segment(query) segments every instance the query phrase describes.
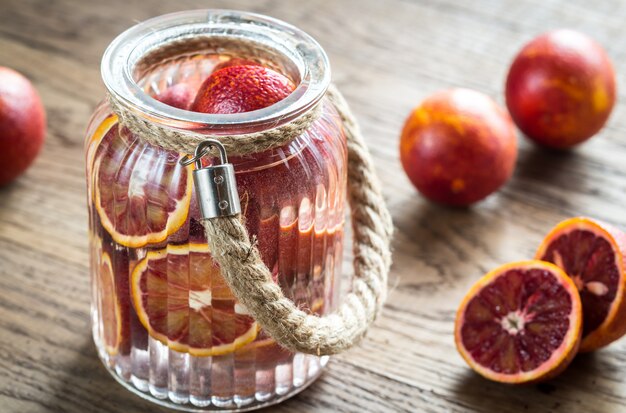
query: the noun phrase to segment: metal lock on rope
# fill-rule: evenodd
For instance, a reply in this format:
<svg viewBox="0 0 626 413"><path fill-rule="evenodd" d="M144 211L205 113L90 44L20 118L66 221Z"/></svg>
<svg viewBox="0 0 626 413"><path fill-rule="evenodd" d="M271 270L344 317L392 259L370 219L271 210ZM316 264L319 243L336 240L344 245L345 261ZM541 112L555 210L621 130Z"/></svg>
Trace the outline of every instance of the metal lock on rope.
<svg viewBox="0 0 626 413"><path fill-rule="evenodd" d="M234 216L241 213L241 209L239 197L236 184L235 173L233 165L228 162L226 151L223 145L218 141L214 139L206 139L197 146L192 157L187 156L180 160L180 164L187 166L194 162L196 167L193 173L194 184L199 207L202 217L206 219ZM213 147L219 150L220 163L205 167L202 166L201 159L210 152Z"/></svg>

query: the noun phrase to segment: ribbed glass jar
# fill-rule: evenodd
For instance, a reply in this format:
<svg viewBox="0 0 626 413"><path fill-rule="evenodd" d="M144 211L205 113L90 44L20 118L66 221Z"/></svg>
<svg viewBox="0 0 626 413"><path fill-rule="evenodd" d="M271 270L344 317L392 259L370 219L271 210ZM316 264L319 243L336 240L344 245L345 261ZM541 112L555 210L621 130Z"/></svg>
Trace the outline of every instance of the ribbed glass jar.
<svg viewBox="0 0 626 413"><path fill-rule="evenodd" d="M182 155L144 142L124 128L118 128L118 120L106 102L97 107L86 133L86 155L90 240L93 336L101 359L113 376L130 390L157 403L186 411L245 410L276 403L300 391L319 375L328 358L289 353L276 344L234 298L212 259L200 223L191 174L193 166L183 167L178 162ZM343 238L346 179L346 148L341 121L333 106L324 99L330 75L326 56L318 44L302 31L279 21L254 14L219 10L204 10L167 15L144 22L121 34L106 50L101 69L107 89L137 115L149 122L213 135L256 132L283 124L321 104L321 116L302 135L283 147L246 156L232 157L247 230L257 239L262 258L287 296L312 313L324 314L333 309L338 298ZM163 104L158 99L166 89L185 82L192 90L217 68L236 58L250 58L235 47L188 52L138 70L142 56L170 39L190 36L214 36L258 45L267 54L254 60L288 76L298 86L289 97L267 108L247 113L224 115L189 112Z"/></svg>

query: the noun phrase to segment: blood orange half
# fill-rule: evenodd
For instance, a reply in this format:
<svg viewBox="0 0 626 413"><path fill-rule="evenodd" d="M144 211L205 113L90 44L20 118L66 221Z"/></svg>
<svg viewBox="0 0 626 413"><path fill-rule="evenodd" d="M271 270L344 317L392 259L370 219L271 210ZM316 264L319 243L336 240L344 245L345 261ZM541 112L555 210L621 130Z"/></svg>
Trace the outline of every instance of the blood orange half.
<svg viewBox="0 0 626 413"><path fill-rule="evenodd" d="M487 274L474 285L466 296L457 312L455 330L455 339L458 351L472 369L488 379L505 383L524 383L542 381L555 376L567 367L576 354L580 341L582 321L582 312L580 298L573 282L561 269L552 264L540 261L527 261L504 265Z"/></svg>
<svg viewBox="0 0 626 413"><path fill-rule="evenodd" d="M101 315L103 343L108 354L112 356L118 353L122 335L121 312L116 291L113 267L109 254L105 252L101 258L97 279L98 283L99 310Z"/></svg>
<svg viewBox="0 0 626 413"><path fill-rule="evenodd" d="M192 190L192 167L183 167L178 162L178 154L153 147L139 140L129 132L115 128L110 130L100 144L94 164L94 173L96 177L94 182L95 204L102 225L116 242L127 247L139 248L149 244L159 243L178 230L187 220Z"/></svg>
<svg viewBox="0 0 626 413"><path fill-rule="evenodd" d="M215 356L230 353L255 340L258 330L257 323L235 299L225 282L206 245L197 244L175 246L169 245L166 249L148 252L145 258L138 262L131 276L131 296L139 319L150 335L172 349L196 356Z"/></svg>
<svg viewBox="0 0 626 413"><path fill-rule="evenodd" d="M555 226L545 238L538 250L535 258L554 263L560 267L572 278L580 293L583 307L583 339L580 352L589 352L605 346L626 334L626 300L624 296L626 292L625 258L626 252L626 234L607 224L583 216L566 220Z"/></svg>

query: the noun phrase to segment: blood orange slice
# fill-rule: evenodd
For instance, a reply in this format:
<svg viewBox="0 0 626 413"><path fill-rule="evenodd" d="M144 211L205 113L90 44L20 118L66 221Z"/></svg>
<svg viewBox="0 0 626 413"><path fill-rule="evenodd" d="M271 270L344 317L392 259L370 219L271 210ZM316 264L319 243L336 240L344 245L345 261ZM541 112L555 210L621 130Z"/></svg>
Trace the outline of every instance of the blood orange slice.
<svg viewBox="0 0 626 413"><path fill-rule="evenodd" d="M472 369L488 379L505 383L524 383L540 381L556 376L569 364L576 354L580 341L582 321L582 312L580 298L573 282L561 269L552 264L540 261L527 261L504 265L487 274L477 282L466 296L457 312L455 330L455 339L458 351Z"/></svg>
<svg viewBox="0 0 626 413"><path fill-rule="evenodd" d="M230 353L251 342L256 338L258 330L257 324L241 305L237 303L212 259L207 246L199 244L172 246L162 250L150 251L136 266L131 275L131 294L138 318L151 336L175 350L197 356L215 356Z"/></svg>
<svg viewBox="0 0 626 413"><path fill-rule="evenodd" d="M115 280L113 270L113 266L109 254L105 252L101 257L97 280L98 284L99 310L101 315L102 325L102 335L103 343L108 354L112 356L117 354L120 346L122 335L122 330L121 313L115 286Z"/></svg>
<svg viewBox="0 0 626 413"><path fill-rule="evenodd" d="M192 168L179 166L177 154L153 147L140 141L127 131L121 132L116 129L106 135L101 144L96 157L94 168L96 178L94 183L95 205L102 225L116 242L127 247L139 248L148 244L159 243L178 230L187 220L192 190Z"/></svg>
<svg viewBox="0 0 626 413"><path fill-rule="evenodd" d="M589 352L605 346L626 334L626 276L625 272L626 234L607 224L583 217L565 220L552 229L539 248L535 258L554 263L560 267L572 278L580 293L583 307L583 338L580 351Z"/></svg>
<svg viewBox="0 0 626 413"><path fill-rule="evenodd" d="M93 198L92 190L93 188L94 175L91 170L94 164L97 150L102 140L117 123L118 119L116 115L110 115L103 120L98 126L87 142L86 159L86 165L89 171L89 176L87 182L88 198L90 202Z"/></svg>
<svg viewBox="0 0 626 413"><path fill-rule="evenodd" d="M100 123L94 132L89 138L87 142L87 148L86 155L87 165L90 166L94 160L96 151L100 143L104 137L109 131L113 126L117 125L118 119L116 115L109 115Z"/></svg>

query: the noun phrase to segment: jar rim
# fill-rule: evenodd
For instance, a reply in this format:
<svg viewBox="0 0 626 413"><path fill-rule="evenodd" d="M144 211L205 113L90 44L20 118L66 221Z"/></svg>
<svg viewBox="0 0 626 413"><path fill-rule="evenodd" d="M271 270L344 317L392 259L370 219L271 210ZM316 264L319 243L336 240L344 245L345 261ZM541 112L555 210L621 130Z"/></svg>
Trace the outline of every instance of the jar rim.
<svg viewBox="0 0 626 413"><path fill-rule="evenodd" d="M217 133L229 133L233 129L246 132L251 128L256 129L274 127L298 117L315 106L324 95L330 83L330 67L327 55L317 41L303 31L283 21L262 15L234 10L214 9L200 9L166 14L147 20L129 28L113 40L104 53L101 66L101 74L107 90L129 108L138 111L153 121L184 129L210 129ZM275 50L289 60L297 68L300 78L295 90L284 99L266 108L249 112L230 114L211 114L188 111L170 106L153 98L137 84L134 74L135 66L144 55L169 40L194 35L215 36L252 41Z"/></svg>

